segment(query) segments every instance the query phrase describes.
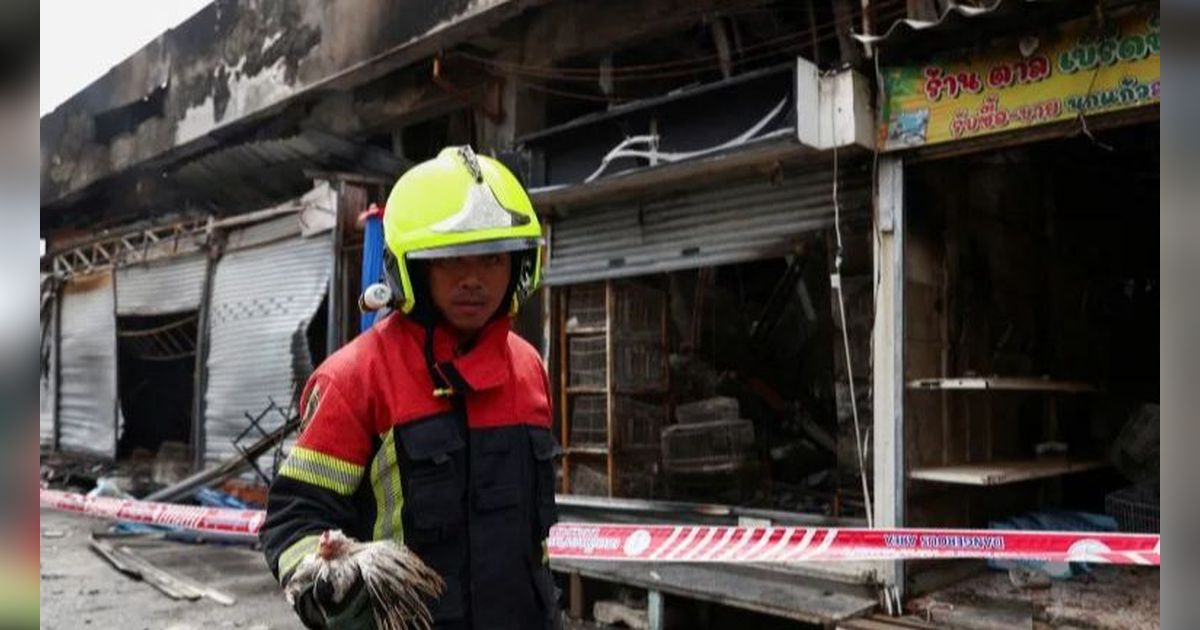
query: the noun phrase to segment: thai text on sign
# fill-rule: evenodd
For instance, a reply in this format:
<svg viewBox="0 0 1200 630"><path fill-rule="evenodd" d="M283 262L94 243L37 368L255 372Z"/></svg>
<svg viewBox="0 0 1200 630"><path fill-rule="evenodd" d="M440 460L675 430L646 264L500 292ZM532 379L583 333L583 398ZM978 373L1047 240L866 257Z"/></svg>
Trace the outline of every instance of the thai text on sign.
<svg viewBox="0 0 1200 630"><path fill-rule="evenodd" d="M942 143L1070 119L1087 114L1151 105L1160 101L1160 40L1158 11L1139 10L1101 23L1090 17L1062 25L1056 38L1024 38L990 54L958 60L944 59L922 65L888 68L883 71L886 96L878 142L884 151Z"/></svg>

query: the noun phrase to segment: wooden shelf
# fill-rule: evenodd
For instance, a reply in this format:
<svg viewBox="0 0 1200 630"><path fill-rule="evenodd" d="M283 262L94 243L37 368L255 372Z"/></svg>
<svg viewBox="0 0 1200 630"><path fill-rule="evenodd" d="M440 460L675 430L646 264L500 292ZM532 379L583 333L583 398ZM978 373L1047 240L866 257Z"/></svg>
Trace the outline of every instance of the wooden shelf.
<svg viewBox="0 0 1200 630"><path fill-rule="evenodd" d="M611 454L618 456L633 456L651 454L656 454L661 450L659 447L646 445L636 446L624 446L616 445ZM575 454L595 456L606 456L610 454L609 448L602 446L568 446L563 449L565 454Z"/></svg>
<svg viewBox="0 0 1200 630"><path fill-rule="evenodd" d="M909 473L910 479L942 483L981 486L994 486L1059 476L1101 468L1108 464L1102 460L1073 459L1058 457L1018 461L1004 461L915 469Z"/></svg>
<svg viewBox="0 0 1200 630"><path fill-rule="evenodd" d="M570 336L585 335L601 335L606 333L606 328L603 326L589 326L585 327L578 327L566 329L565 333Z"/></svg>
<svg viewBox="0 0 1200 630"><path fill-rule="evenodd" d="M659 388L646 388L642 389L632 388L614 388L613 393L617 395L664 395L668 393L667 389ZM608 393L605 387L601 386L578 386L569 386L565 388L567 394L577 395L578 394L604 395Z"/></svg>
<svg viewBox="0 0 1200 630"><path fill-rule="evenodd" d="M618 455L619 454L650 453L656 454L661 452L661 446L651 445L624 445L618 444L614 447Z"/></svg>
<svg viewBox="0 0 1200 630"><path fill-rule="evenodd" d="M991 390L1041 392L1078 393L1099 392L1099 388L1093 385L1081 382L1063 381L1024 377L962 377L960 378L930 378L910 380L907 384L908 389L921 390L940 390L985 391Z"/></svg>
<svg viewBox="0 0 1200 630"><path fill-rule="evenodd" d="M607 447L599 446L569 446L563 450L568 455L581 455L604 456L608 455L609 451Z"/></svg>

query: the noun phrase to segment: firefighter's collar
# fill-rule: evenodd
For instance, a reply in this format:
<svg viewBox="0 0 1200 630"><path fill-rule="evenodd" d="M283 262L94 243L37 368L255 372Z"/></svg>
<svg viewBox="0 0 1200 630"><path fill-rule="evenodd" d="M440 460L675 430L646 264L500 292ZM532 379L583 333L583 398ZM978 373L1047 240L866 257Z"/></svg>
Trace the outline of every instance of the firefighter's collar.
<svg viewBox="0 0 1200 630"><path fill-rule="evenodd" d="M459 353L459 340L455 334L443 325L436 326L434 336L434 354L438 365L443 366L443 371L455 373L471 391L482 391L497 387L508 381L511 373L511 363L508 348L509 320L505 317L500 317L488 323L479 333L466 352Z"/></svg>

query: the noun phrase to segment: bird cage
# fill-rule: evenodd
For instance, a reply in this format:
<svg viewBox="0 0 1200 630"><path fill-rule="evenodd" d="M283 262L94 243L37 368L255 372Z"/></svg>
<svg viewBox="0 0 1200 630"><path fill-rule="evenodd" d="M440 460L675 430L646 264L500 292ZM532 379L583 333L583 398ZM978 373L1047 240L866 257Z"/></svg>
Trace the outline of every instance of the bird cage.
<svg viewBox="0 0 1200 630"><path fill-rule="evenodd" d="M620 336L657 339L661 337L663 324L663 312L666 302L665 294L661 290L653 289L631 282L614 284L614 303L613 315L615 332Z"/></svg>
<svg viewBox="0 0 1200 630"><path fill-rule="evenodd" d="M599 496L609 496L609 481L603 465L582 461L577 461L570 466L570 478L571 493L576 495Z"/></svg>
<svg viewBox="0 0 1200 630"><path fill-rule="evenodd" d="M693 424L679 424L669 427L662 432L663 466L667 472L690 473L732 472L753 460L754 452L754 431L752 421L739 419L735 420L724 420Z"/></svg>
<svg viewBox="0 0 1200 630"><path fill-rule="evenodd" d="M583 336L571 338L569 344L569 358L568 377L570 386L589 386L602 387L606 386L607 370L607 344L605 335Z"/></svg>
<svg viewBox="0 0 1200 630"><path fill-rule="evenodd" d="M622 447L646 447L657 448L660 443L660 437L666 411L663 405L644 402L628 396L619 396L615 398L614 421L617 428L617 446Z"/></svg>
<svg viewBox="0 0 1200 630"><path fill-rule="evenodd" d="M618 337L615 345L614 368L614 382L617 388L627 390L658 390L665 389L667 376L666 353L661 345L636 341Z"/></svg>
<svg viewBox="0 0 1200 630"><path fill-rule="evenodd" d="M629 396L619 396L614 398L614 424L617 428L615 439L617 448L658 448L665 412L663 405L644 402ZM585 395L573 398L570 420L570 441L572 445L584 447L607 446L607 418L606 397L602 395Z"/></svg>
<svg viewBox="0 0 1200 630"><path fill-rule="evenodd" d="M607 445L607 410L606 397L602 395L576 396L572 401L572 406L570 418L570 444L577 446L590 447Z"/></svg>
<svg viewBox="0 0 1200 630"><path fill-rule="evenodd" d="M567 292L566 309L566 327L569 331L584 328L599 328L606 325L606 302L605 287L601 285L583 285L570 287Z"/></svg>
<svg viewBox="0 0 1200 630"><path fill-rule="evenodd" d="M613 361L614 375L614 384L617 388L627 390L665 390L667 374L666 354L661 346L623 339L618 339L615 344ZM606 339L603 335L589 336L572 337L569 342L569 358L568 377L570 386L603 387L607 386L607 367Z"/></svg>

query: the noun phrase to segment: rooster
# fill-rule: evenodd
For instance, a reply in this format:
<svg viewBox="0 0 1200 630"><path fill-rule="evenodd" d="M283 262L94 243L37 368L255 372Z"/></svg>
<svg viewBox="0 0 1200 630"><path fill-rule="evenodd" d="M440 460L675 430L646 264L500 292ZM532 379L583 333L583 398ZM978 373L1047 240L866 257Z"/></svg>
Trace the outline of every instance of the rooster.
<svg viewBox="0 0 1200 630"><path fill-rule="evenodd" d="M321 534L315 551L301 560L284 591L290 605L307 585L315 584L317 589L328 589L323 600L342 604L360 576L367 593L378 630L431 629L433 620L424 600L438 598L446 588L442 578L406 547L391 541L359 542L347 537L339 530L328 530Z"/></svg>

